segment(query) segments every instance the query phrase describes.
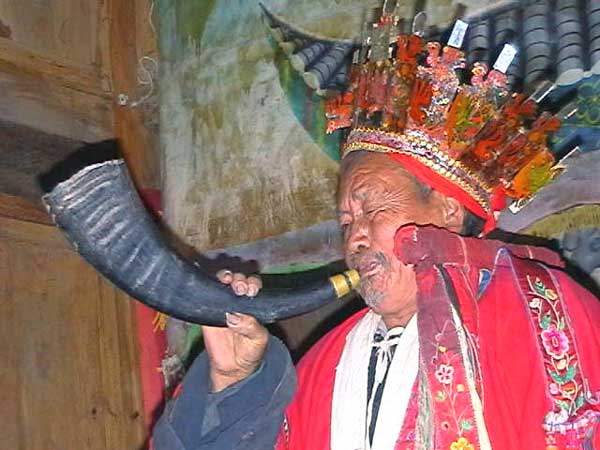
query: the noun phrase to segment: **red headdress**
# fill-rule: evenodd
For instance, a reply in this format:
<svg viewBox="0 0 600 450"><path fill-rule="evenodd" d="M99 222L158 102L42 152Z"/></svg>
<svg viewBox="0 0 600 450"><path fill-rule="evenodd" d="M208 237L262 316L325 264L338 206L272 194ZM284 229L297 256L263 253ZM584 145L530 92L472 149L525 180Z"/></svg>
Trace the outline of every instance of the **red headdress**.
<svg viewBox="0 0 600 450"><path fill-rule="evenodd" d="M554 177L555 172L554 159L546 144L548 134L560 128L560 114L554 116L546 112L538 115L537 102L548 93L548 84L529 97L509 92L505 72L516 53L513 47L506 45L491 71L483 63L475 63L471 71L470 84L460 82L458 70L466 67L463 51L459 51L467 24L458 20L447 46L443 47L437 42L425 43L419 34L391 36L394 28L394 16L384 13L379 20L366 26L361 50L355 55L350 74L349 90L327 100L328 133L341 128L351 128L342 150L342 158L351 152L361 150L386 153L429 186L462 202L469 211L486 220L485 233L495 227L495 213L504 208L507 196L517 199L526 198Z"/></svg>

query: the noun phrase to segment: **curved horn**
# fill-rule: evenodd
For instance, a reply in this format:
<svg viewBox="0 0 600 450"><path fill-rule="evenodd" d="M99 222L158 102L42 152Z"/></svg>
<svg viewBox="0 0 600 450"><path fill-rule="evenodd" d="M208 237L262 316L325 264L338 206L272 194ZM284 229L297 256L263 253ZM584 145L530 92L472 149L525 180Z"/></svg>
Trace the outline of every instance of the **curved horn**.
<svg viewBox="0 0 600 450"><path fill-rule="evenodd" d="M253 301L234 295L230 289L204 273L196 266L179 255L170 247L139 198L122 159L114 159L90 165L80 170L66 180L55 185L43 199L54 221L81 255L103 275L134 298L161 312L189 322L219 325L225 324L225 312L239 312L252 315L265 324L310 311L347 294L358 282L358 273L349 271L296 290L285 289L273 290L264 289Z"/></svg>

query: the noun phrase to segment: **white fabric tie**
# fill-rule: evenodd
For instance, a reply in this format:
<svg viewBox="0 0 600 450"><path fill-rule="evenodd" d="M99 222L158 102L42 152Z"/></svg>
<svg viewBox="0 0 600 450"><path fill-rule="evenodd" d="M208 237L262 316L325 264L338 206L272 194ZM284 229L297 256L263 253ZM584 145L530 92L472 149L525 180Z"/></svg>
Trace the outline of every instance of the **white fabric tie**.
<svg viewBox="0 0 600 450"><path fill-rule="evenodd" d="M372 402L367 398L368 368L374 343L373 338L376 331L381 328L381 318L370 310L355 326L346 338L346 343L339 363L336 369L332 407L331 440L331 450L393 450L402 426L418 369L418 359L419 351L416 315L408 322L401 339L380 345L382 351L378 352L378 360L385 361L390 360L388 379L384 388L372 445L369 445L367 425L365 421L370 410L368 406ZM385 378L386 365L380 367L381 377ZM391 357L391 347L397 343L393 359ZM377 384L373 388L374 392Z"/></svg>
<svg viewBox="0 0 600 450"><path fill-rule="evenodd" d="M385 336L380 341L374 340L373 347L377 349L377 358L375 370L375 381L373 391L374 392L379 385L383 383L384 378L393 357L392 350L398 343L404 331L404 327L395 327L387 332Z"/></svg>
<svg viewBox="0 0 600 450"><path fill-rule="evenodd" d="M374 382L368 399L366 415L366 448L371 449L371 443L369 437L369 432L375 411L374 410L374 403L380 386L384 384L388 370L392 361L394 352L392 350L399 342L404 331L404 327L395 327L388 331L378 330L375 334L372 347L376 352L376 360L374 374Z"/></svg>

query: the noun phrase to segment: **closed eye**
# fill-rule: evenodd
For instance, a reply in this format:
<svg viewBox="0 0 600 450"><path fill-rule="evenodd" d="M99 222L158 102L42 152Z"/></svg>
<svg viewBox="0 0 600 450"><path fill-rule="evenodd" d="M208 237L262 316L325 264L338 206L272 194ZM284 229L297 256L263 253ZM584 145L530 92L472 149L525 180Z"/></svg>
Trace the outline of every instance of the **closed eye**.
<svg viewBox="0 0 600 450"><path fill-rule="evenodd" d="M368 210L366 213L367 216L372 216L378 213L384 212L387 210L384 208L373 208L375 209Z"/></svg>

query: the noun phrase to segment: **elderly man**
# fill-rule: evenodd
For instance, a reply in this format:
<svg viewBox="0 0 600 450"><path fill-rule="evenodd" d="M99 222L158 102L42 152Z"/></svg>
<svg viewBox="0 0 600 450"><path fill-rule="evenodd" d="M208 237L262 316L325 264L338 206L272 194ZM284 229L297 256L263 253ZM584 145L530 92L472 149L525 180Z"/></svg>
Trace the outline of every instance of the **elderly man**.
<svg viewBox="0 0 600 450"><path fill-rule="evenodd" d="M338 201L340 223L343 229L347 263L361 272L360 294L370 309L351 318L317 344L300 364L300 383L297 397L288 409L286 422L280 437L280 448L353 448L394 448L407 417L418 367L417 310L417 285L414 271L394 256L394 233L404 224L432 224L458 233L478 223L460 202L427 187L401 166L383 154L360 152L343 161ZM203 327L207 353L197 359L183 383L183 389L169 405L155 432L156 449L227 448L273 448L284 417L284 408L292 396L295 382L293 369L285 348L251 317L230 313L227 329ZM527 317L516 316L512 310L521 299L498 298L495 285L495 295L483 296L479 312L480 368L495 372L482 374L485 388L477 407L483 408L481 434L488 434L492 448L545 448L543 424L547 382ZM596 360L600 343L600 303L560 272L552 271L560 281L575 329L580 330L580 365L588 370L589 391L600 389L600 374ZM219 277L239 294L255 295L260 287L259 279L222 272ZM373 344L390 342L391 364L372 350ZM341 375L341 369L353 374L364 373L363 381ZM479 282L481 290L492 289L493 280ZM356 333L358 328L368 328L367 337ZM347 439L355 439L357 447L345 446ZM476 448L457 444L453 449ZM406 436L409 441L412 429L408 426Z"/></svg>
<svg viewBox="0 0 600 450"><path fill-rule="evenodd" d="M330 107L334 114L348 100L353 106L352 121L379 121L376 125L354 126L344 146L338 195L339 222L343 230L346 263L360 272L359 292L368 307L329 333L299 362L297 379L286 348L253 318L230 312L226 328L203 327L206 351L196 360L154 431L155 449L329 449L336 450L377 449L569 449L600 448L600 364L600 303L557 268L558 258L546 251L516 247L490 252L489 241L473 238L493 227L499 192L531 193L523 179L547 160L545 137L555 124L545 115L531 132L523 131L533 108L519 96L499 108L494 96L504 97L501 74L475 72L471 85L461 86L453 72L462 57L457 49L428 46L427 66L418 65L416 56L423 48L418 37L399 37L395 59L385 64L365 64L355 71L350 95ZM255 296L261 286L258 279L224 271L218 276L240 295ZM403 88L411 101L394 103L376 96L383 79L400 99ZM418 226L433 225L437 229L426 242L419 242ZM386 39L384 51L371 48L371 58L389 58ZM371 85L361 91L365 78ZM344 124L343 114L335 117ZM440 261L428 263L435 255Z"/></svg>

